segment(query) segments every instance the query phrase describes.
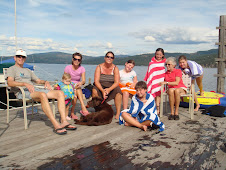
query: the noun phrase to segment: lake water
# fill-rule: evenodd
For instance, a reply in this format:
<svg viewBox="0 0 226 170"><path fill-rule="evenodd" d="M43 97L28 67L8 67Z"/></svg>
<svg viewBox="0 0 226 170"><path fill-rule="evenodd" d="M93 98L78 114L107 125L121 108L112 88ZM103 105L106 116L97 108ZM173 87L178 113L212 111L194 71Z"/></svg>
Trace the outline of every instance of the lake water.
<svg viewBox="0 0 226 170"><path fill-rule="evenodd" d="M40 79L52 81L57 80L61 80L62 75L67 64L50 64L34 63L30 63L35 66L35 73ZM215 75L213 74L217 74L217 68L204 68L204 72L203 85L205 91L216 91L217 85L217 78L213 76ZM94 74L96 66L97 65L87 65L83 64L82 66L86 69L86 83L88 83L88 79L91 78L91 82L95 81L94 80ZM134 69L134 71L136 71L138 79L138 81L143 80L147 70L147 66L135 66ZM124 68L124 65L119 65L119 70L120 70ZM195 88L197 92L198 89L197 84ZM226 90L226 83L224 89Z"/></svg>

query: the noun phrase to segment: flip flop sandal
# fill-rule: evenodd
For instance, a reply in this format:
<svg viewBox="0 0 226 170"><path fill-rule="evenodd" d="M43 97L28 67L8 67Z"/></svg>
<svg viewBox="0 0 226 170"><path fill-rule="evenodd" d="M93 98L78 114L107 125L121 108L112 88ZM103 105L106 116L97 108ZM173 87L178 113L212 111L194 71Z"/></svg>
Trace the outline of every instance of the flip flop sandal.
<svg viewBox="0 0 226 170"><path fill-rule="evenodd" d="M68 127L72 124L69 124L65 126L64 129L69 130L76 130L78 128L76 127Z"/></svg>
<svg viewBox="0 0 226 170"><path fill-rule="evenodd" d="M53 132L59 135L62 135L67 134L67 131L61 132L57 132L60 130L66 129L64 128L59 128L57 129L53 129Z"/></svg>

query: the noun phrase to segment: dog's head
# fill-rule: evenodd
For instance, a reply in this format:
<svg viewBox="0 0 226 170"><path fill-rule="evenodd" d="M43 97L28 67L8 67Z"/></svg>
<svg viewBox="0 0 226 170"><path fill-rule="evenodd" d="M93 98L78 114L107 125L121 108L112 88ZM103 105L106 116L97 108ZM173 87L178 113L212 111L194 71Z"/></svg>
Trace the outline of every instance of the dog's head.
<svg viewBox="0 0 226 170"><path fill-rule="evenodd" d="M91 100L87 102L87 107L86 105L87 108L92 107L94 108L98 106L102 103L103 99L99 97L93 97L92 100Z"/></svg>

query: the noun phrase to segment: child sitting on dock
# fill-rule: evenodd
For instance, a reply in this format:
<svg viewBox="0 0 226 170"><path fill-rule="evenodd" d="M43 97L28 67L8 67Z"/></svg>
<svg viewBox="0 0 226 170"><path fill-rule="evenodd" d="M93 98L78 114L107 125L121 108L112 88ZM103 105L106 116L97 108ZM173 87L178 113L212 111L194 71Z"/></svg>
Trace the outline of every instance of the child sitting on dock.
<svg viewBox="0 0 226 170"><path fill-rule="evenodd" d="M129 109L124 110L120 113L119 122L120 125L123 124L126 126L135 126L145 131L147 131L147 127L152 125L152 123L160 127L159 132L164 131L165 127L165 126L160 120L157 114L157 112L154 97L150 94L147 93L147 86L145 82L143 81L139 81L136 85L135 87L136 91L136 96L135 94L132 98L131 105Z"/></svg>
<svg viewBox="0 0 226 170"><path fill-rule="evenodd" d="M62 77L62 81L58 83L54 86L54 89L58 90L62 90L64 93L65 97L66 113L66 118L67 120L71 120L72 119L68 116L69 108L71 104L73 99L78 97L75 94L76 89L73 87L75 87L75 83L71 82L71 75L67 73L64 73Z"/></svg>
<svg viewBox="0 0 226 170"><path fill-rule="evenodd" d="M120 75L120 81L119 85L123 94L122 96L123 102L123 109L127 109L128 105L128 101L129 97L132 98L132 96L136 94L135 86L137 82L137 76L135 71L131 69L133 69L135 65L135 64L134 60L128 60L125 64L125 68L119 71Z"/></svg>

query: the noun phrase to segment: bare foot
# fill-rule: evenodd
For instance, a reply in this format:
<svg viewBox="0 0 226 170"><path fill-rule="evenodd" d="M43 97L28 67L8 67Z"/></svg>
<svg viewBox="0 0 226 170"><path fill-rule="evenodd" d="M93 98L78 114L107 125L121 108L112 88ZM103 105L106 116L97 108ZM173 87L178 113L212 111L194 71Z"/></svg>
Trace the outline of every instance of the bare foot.
<svg viewBox="0 0 226 170"><path fill-rule="evenodd" d="M197 105L195 109L194 110L194 111L198 111L200 107L200 105Z"/></svg>
<svg viewBox="0 0 226 170"><path fill-rule="evenodd" d="M58 126L54 127L55 132L62 133L68 131L62 127L64 126L56 125Z"/></svg>
<svg viewBox="0 0 226 170"><path fill-rule="evenodd" d="M126 122L123 124L126 126L131 126Z"/></svg>
<svg viewBox="0 0 226 170"><path fill-rule="evenodd" d="M116 115L115 118L117 120L119 120L119 115Z"/></svg>
<svg viewBox="0 0 226 170"><path fill-rule="evenodd" d="M147 126L146 125L142 125L141 129L145 131L147 131Z"/></svg>
<svg viewBox="0 0 226 170"><path fill-rule="evenodd" d="M78 116L74 115L76 114L71 114L71 119L78 119Z"/></svg>
<svg viewBox="0 0 226 170"><path fill-rule="evenodd" d="M204 96L204 91L202 91L201 93L200 91L200 96Z"/></svg>

